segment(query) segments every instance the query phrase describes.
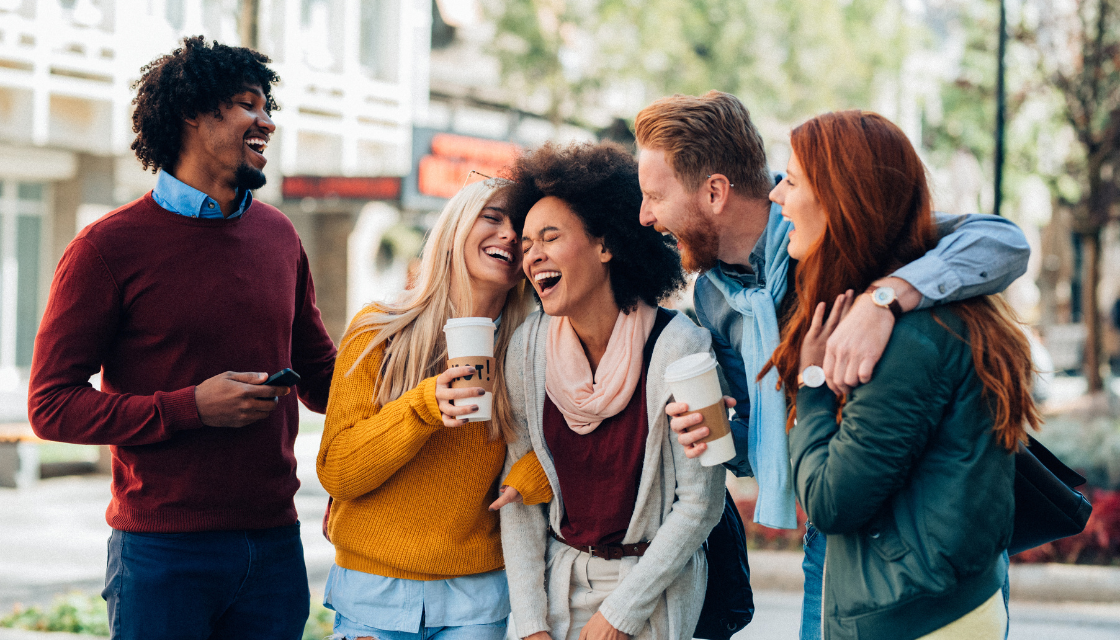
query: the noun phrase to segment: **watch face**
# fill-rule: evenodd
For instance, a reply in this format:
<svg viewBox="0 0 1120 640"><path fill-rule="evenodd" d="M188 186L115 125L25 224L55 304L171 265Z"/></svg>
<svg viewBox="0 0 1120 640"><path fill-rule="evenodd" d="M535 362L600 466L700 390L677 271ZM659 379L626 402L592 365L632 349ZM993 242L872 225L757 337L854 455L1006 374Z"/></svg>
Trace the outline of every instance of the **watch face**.
<svg viewBox="0 0 1120 640"><path fill-rule="evenodd" d="M817 388L824 384L825 380L825 374L821 366L811 365L802 372L802 380L806 386Z"/></svg>
<svg viewBox="0 0 1120 640"><path fill-rule="evenodd" d="M879 306L888 306L891 302L895 300L896 294L892 287L878 287L872 294L872 299L875 304Z"/></svg>

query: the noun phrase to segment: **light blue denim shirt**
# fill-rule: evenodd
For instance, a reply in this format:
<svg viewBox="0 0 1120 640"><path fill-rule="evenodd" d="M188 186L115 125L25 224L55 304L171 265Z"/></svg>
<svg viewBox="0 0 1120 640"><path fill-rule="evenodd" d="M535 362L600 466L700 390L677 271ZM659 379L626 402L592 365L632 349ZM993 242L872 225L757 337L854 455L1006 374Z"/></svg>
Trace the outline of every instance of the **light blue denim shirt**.
<svg viewBox="0 0 1120 640"><path fill-rule="evenodd" d="M211 219L223 219L224 217L217 202L206 194L182 182L166 171L160 170L157 177L157 183L152 193L153 198L159 206L169 211L189 217ZM252 192L246 189L240 206L228 219L239 217L252 203Z"/></svg>
<svg viewBox="0 0 1120 640"><path fill-rule="evenodd" d="M386 631L419 632L422 620L425 627L447 627L488 624L504 620L510 613L508 585L505 570L432 581L422 581L388 577L350 570L332 564L325 588L324 605L357 623Z"/></svg>
<svg viewBox="0 0 1120 640"><path fill-rule="evenodd" d="M1030 250L1024 235L1015 224L1001 217L973 214L959 216L935 213L935 226L940 239L936 247L922 257L891 274L907 281L923 295L919 309L967 298L1001 292L1026 271ZM732 395L737 401L731 426L738 456L725 464L738 477L753 475L747 456L749 406L747 376L755 376L758 372L747 372L741 355L743 318L729 306L724 296L703 274L697 279L694 290L694 305L699 322L713 334L713 347ZM749 286L762 286L761 274L765 273L765 260L762 250L766 245L765 233L758 241L745 266L720 264L715 268ZM770 215L780 217L780 207L773 206Z"/></svg>

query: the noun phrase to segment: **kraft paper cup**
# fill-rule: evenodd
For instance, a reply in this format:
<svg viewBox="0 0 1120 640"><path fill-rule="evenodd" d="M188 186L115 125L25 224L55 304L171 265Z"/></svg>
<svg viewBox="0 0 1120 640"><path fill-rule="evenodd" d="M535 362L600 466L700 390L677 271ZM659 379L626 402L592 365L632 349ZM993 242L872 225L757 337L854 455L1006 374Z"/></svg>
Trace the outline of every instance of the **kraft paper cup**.
<svg viewBox="0 0 1120 640"><path fill-rule="evenodd" d="M690 413L701 413L704 417L704 424L710 429L710 435L701 440L708 448L698 457L702 466L714 466L726 462L735 456L736 452L716 368L717 362L708 352L687 356L672 363L666 368L665 376L676 401L688 404Z"/></svg>
<svg viewBox="0 0 1120 640"><path fill-rule="evenodd" d="M451 388L481 387L486 391L483 396L462 400L479 406L478 411L459 417L470 422L478 422L490 420L492 416L493 389L496 378L496 362L494 356L494 337L496 326L490 318L467 317L448 320L444 328L448 350L448 367L463 366L473 366L477 374L453 380Z"/></svg>

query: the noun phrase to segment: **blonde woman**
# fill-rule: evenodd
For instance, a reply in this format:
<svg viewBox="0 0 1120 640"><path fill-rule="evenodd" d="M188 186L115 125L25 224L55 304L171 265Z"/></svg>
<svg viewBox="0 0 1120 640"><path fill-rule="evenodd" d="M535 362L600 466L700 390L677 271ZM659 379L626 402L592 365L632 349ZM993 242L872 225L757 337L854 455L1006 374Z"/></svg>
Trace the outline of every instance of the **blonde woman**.
<svg viewBox="0 0 1120 640"><path fill-rule="evenodd" d="M510 603L500 544L498 514L487 507L496 497L512 421L509 397L501 378L495 386L494 421L469 423L458 417L476 409L470 400L481 395L481 388L451 389L450 382L473 371L469 366L446 369L446 347L442 327L452 317L491 317L498 325L495 354L504 354L514 331L527 316L529 300L521 268L520 243L508 217L508 181L492 179L464 187L446 206L427 239L416 284L395 303L366 306L354 319L343 338L337 361L317 465L318 478L334 500L327 525L337 552L327 582L323 604L335 611L335 639L423 640L437 635L444 640L500 640L505 634ZM552 493L534 455L522 458L502 484L520 492L526 503L550 502Z"/></svg>

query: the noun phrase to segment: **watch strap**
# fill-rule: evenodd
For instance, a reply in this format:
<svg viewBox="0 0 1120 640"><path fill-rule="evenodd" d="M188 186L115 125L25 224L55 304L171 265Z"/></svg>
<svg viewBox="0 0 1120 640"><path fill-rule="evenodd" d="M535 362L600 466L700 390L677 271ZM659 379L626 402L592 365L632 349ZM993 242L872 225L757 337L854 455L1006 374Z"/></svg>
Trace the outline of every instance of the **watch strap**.
<svg viewBox="0 0 1120 640"><path fill-rule="evenodd" d="M896 321L900 319L903 315L903 311L900 304L896 298L890 302L887 308L891 311Z"/></svg>

